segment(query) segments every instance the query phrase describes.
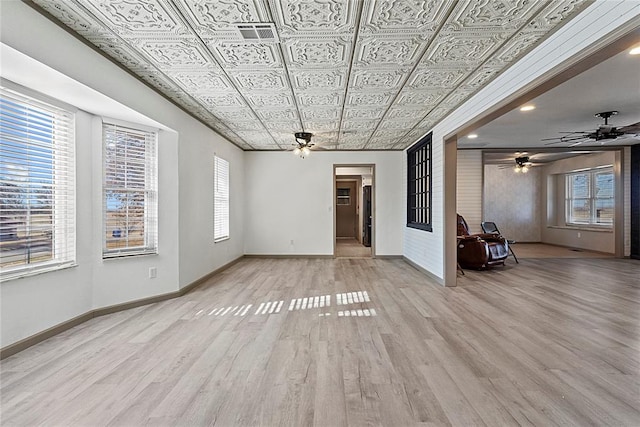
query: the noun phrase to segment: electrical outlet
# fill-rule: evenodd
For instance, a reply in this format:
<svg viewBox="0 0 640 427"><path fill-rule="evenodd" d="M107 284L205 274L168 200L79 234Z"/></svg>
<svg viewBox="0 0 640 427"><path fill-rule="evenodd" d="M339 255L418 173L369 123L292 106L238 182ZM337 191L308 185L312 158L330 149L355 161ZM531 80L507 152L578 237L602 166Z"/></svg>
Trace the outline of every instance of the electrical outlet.
<svg viewBox="0 0 640 427"><path fill-rule="evenodd" d="M152 279L157 277L157 269L156 267L152 267L150 268L149 269L149 278Z"/></svg>
<svg viewBox="0 0 640 427"><path fill-rule="evenodd" d="M577 235L578 238L581 238L581 232L578 232Z"/></svg>

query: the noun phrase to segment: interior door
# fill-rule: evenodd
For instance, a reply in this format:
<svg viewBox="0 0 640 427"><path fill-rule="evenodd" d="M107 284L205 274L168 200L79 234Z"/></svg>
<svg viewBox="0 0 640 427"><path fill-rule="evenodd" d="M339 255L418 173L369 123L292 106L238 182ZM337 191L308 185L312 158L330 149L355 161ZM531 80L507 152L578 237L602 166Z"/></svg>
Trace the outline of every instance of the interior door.
<svg viewBox="0 0 640 427"><path fill-rule="evenodd" d="M363 195L362 208L364 212L363 219L363 245L367 247L371 246L372 217L371 200L371 185L367 185L363 187Z"/></svg>
<svg viewBox="0 0 640 427"><path fill-rule="evenodd" d="M336 238L352 238L357 239L357 206L356 181L338 181L336 184Z"/></svg>

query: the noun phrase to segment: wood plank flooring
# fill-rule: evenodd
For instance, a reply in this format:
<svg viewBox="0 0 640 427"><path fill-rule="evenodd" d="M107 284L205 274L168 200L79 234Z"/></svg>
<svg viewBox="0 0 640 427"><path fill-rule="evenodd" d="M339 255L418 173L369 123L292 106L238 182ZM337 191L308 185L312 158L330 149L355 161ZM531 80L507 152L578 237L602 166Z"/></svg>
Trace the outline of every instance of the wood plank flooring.
<svg viewBox="0 0 640 427"><path fill-rule="evenodd" d="M336 242L335 256L341 258L370 258L372 252L371 247L367 247L362 244L355 239L337 239Z"/></svg>
<svg viewBox="0 0 640 427"><path fill-rule="evenodd" d="M93 319L1 362L1 425L94 426L178 425L255 426L412 426L595 425L640 426L640 262L632 260L606 259L526 260L488 271L467 271L457 288L442 288L401 260L359 259L244 259L186 296Z"/></svg>

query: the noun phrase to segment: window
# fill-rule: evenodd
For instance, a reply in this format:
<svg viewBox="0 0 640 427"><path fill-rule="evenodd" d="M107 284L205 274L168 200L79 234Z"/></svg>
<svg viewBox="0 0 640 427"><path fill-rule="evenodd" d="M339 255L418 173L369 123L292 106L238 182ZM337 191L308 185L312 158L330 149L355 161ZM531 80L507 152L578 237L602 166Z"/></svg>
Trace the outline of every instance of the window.
<svg viewBox="0 0 640 427"><path fill-rule="evenodd" d="M229 238L229 162L217 156L214 156L214 243Z"/></svg>
<svg viewBox="0 0 640 427"><path fill-rule="evenodd" d="M6 280L69 266L75 264L75 171L74 136L75 128L73 112L27 96L3 86L0 90L0 251L1 280Z"/></svg>
<svg viewBox="0 0 640 427"><path fill-rule="evenodd" d="M103 258L157 253L157 133L103 122L103 218L104 230Z"/></svg>
<svg viewBox="0 0 640 427"><path fill-rule="evenodd" d="M612 226L614 215L614 176L612 167L607 167L572 173L566 175L566 222L570 225L583 225Z"/></svg>
<svg viewBox="0 0 640 427"><path fill-rule="evenodd" d="M432 163L432 134L430 133L412 147L408 149L407 196L407 226L410 227L428 231L432 231L432 185L431 181Z"/></svg>
<svg viewBox="0 0 640 427"><path fill-rule="evenodd" d="M339 205L350 205L350 188L338 188L337 191L337 200L336 204Z"/></svg>

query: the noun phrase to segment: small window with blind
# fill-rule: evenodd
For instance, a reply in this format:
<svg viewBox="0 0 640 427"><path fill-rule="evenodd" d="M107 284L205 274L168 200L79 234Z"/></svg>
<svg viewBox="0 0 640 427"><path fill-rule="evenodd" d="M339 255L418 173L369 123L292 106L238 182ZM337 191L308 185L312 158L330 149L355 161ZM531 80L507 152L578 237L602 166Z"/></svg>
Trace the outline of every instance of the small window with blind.
<svg viewBox="0 0 640 427"><path fill-rule="evenodd" d="M156 132L105 122L103 126L103 221L104 225L103 236L103 258L153 254L157 253L158 228L157 209L157 136Z"/></svg>
<svg viewBox="0 0 640 427"><path fill-rule="evenodd" d="M214 242L219 242L229 238L229 190L229 162L217 156L214 156Z"/></svg>
<svg viewBox="0 0 640 427"><path fill-rule="evenodd" d="M23 91L7 88L3 82L0 92L1 101L0 120L0 279L4 281L75 265L75 135L74 113L66 109L27 95Z"/></svg>
<svg viewBox="0 0 640 427"><path fill-rule="evenodd" d="M430 133L421 140L407 150L408 165L407 174L407 226L413 228L419 229L427 231L432 231L432 185L431 181L432 167L432 134Z"/></svg>

